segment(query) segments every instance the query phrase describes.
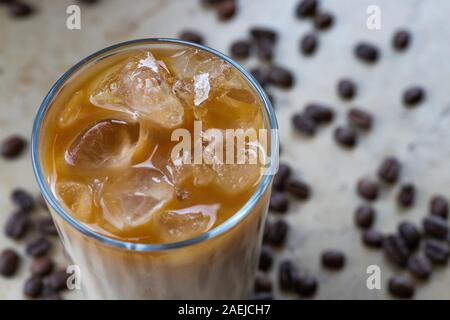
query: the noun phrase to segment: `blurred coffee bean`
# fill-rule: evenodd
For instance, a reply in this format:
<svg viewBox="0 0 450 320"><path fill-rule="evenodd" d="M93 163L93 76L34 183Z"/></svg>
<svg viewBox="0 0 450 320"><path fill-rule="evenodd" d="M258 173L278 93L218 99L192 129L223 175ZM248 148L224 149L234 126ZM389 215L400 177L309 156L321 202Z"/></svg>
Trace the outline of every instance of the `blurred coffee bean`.
<svg viewBox="0 0 450 320"><path fill-rule="evenodd" d="M36 222L37 229L44 235L57 236L58 234L56 227L51 217L45 217L38 219Z"/></svg>
<svg viewBox="0 0 450 320"><path fill-rule="evenodd" d="M17 211L19 212L14 213L10 216L6 222L5 227L5 234L6 236L15 240L20 240L25 236L31 225L30 215L22 211Z"/></svg>
<svg viewBox="0 0 450 320"><path fill-rule="evenodd" d="M269 70L269 83L275 86L282 88L290 88L293 86L294 82L294 77L292 73L288 70L283 67L279 66L272 66Z"/></svg>
<svg viewBox="0 0 450 320"><path fill-rule="evenodd" d="M51 273L53 269L54 265L53 261L50 258L45 257L34 260L31 266L31 274L35 276L45 276Z"/></svg>
<svg viewBox="0 0 450 320"><path fill-rule="evenodd" d="M273 59L274 54L275 50L275 46L273 42L267 39L262 39L257 42L256 42L255 46L258 58L262 60L263 61L272 61Z"/></svg>
<svg viewBox="0 0 450 320"><path fill-rule="evenodd" d="M271 195L270 200L269 208L272 212L281 213L286 213L288 210L289 205L289 201L285 193L274 190Z"/></svg>
<svg viewBox="0 0 450 320"><path fill-rule="evenodd" d="M288 232L289 227L286 221L280 219L276 221L270 225L269 232L267 238L267 243L271 245L276 247L280 247L283 246L286 240Z"/></svg>
<svg viewBox="0 0 450 320"><path fill-rule="evenodd" d="M26 3L18 0L15 0L8 4L8 7L9 13L12 17L17 18L23 18L31 16L35 11L33 7Z"/></svg>
<svg viewBox="0 0 450 320"><path fill-rule="evenodd" d="M315 34L311 33L308 33L303 36L300 41L300 49L303 54L303 55L308 56L312 55L315 52L318 45L318 40Z"/></svg>
<svg viewBox="0 0 450 320"><path fill-rule="evenodd" d="M18 254L15 250L11 249L5 249L1 252L0 257L0 275L4 276L5 277L9 277L14 276L18 268L20 260L20 258Z"/></svg>
<svg viewBox="0 0 450 320"><path fill-rule="evenodd" d="M286 186L286 190L289 194L298 199L303 200L309 199L311 193L309 185L299 179L291 178L292 179L288 179Z"/></svg>
<svg viewBox="0 0 450 320"><path fill-rule="evenodd" d="M254 294L251 298L251 300L262 301L270 300L274 300L272 293L263 292L263 293Z"/></svg>
<svg viewBox="0 0 450 320"><path fill-rule="evenodd" d="M65 270L60 270L53 272L47 279L49 288L56 292L58 292L67 289L67 281L69 276Z"/></svg>
<svg viewBox="0 0 450 320"><path fill-rule="evenodd" d="M383 243L383 247L386 257L390 259L390 261L401 267L405 267L410 254L409 250L401 237L396 235L389 235L384 238Z"/></svg>
<svg viewBox="0 0 450 320"><path fill-rule="evenodd" d="M357 191L360 196L364 199L372 201L376 199L377 199L379 191L379 187L377 182L369 179L367 178L363 178L358 181L357 186Z"/></svg>
<svg viewBox="0 0 450 320"><path fill-rule="evenodd" d="M428 258L435 264L440 265L446 265L450 256L450 251L448 245L448 244L436 240L430 239L425 242L425 253Z"/></svg>
<svg viewBox="0 0 450 320"><path fill-rule="evenodd" d="M310 297L314 295L317 291L318 285L318 281L316 277L312 275L308 274L303 274L305 275L301 275L295 282L294 285L294 289L296 293L303 297Z"/></svg>
<svg viewBox="0 0 450 320"><path fill-rule="evenodd" d="M231 55L233 58L240 59L244 59L249 57L250 53L251 45L249 41L247 40L240 40L233 42L230 49Z"/></svg>
<svg viewBox="0 0 450 320"><path fill-rule="evenodd" d="M20 209L26 212L29 212L34 209L35 205L34 199L33 198L31 194L30 194L26 191L22 189L15 189L11 194L11 198L14 204L18 206Z"/></svg>
<svg viewBox="0 0 450 320"><path fill-rule="evenodd" d="M353 98L355 96L357 89L356 85L352 80L348 79L340 79L337 85L337 92L340 97L345 100L349 100Z"/></svg>
<svg viewBox="0 0 450 320"><path fill-rule="evenodd" d="M303 0L298 3L298 4L296 8L296 16L299 18L312 17L316 14L318 6L318 1L316 0Z"/></svg>
<svg viewBox="0 0 450 320"><path fill-rule="evenodd" d="M267 271L271 268L273 261L273 253L270 247L263 245L261 249L261 251L259 261L259 269L263 271Z"/></svg>
<svg viewBox="0 0 450 320"><path fill-rule="evenodd" d="M360 42L362 43L357 44L354 51L356 57L362 61L368 63L374 63L378 60L379 56L379 52L377 48L373 45L365 42Z"/></svg>
<svg viewBox="0 0 450 320"><path fill-rule="evenodd" d="M364 229L366 229L372 226L375 219L375 211L371 206L367 205L360 205L362 206L358 207L355 213L355 221L356 225Z"/></svg>
<svg viewBox="0 0 450 320"><path fill-rule="evenodd" d="M410 207L414 204L415 196L415 186L412 184L406 184L401 187L401 188L398 194L397 199L398 202L400 206L405 207Z"/></svg>
<svg viewBox="0 0 450 320"><path fill-rule="evenodd" d="M269 83L269 73L267 69L261 68L255 68L251 70L251 72L252 76L256 79L259 84L264 87L265 86Z"/></svg>
<svg viewBox="0 0 450 320"><path fill-rule="evenodd" d="M406 49L409 45L411 37L410 33L406 30L399 30L395 32L392 40L392 44L395 49L399 51L402 51Z"/></svg>
<svg viewBox="0 0 450 320"><path fill-rule="evenodd" d="M255 279L254 290L255 293L268 292L272 292L272 282L270 278L266 275L260 272L259 271L256 275Z"/></svg>
<svg viewBox="0 0 450 320"><path fill-rule="evenodd" d="M179 34L178 38L182 40L199 44L204 44L204 40L202 35L198 32L193 30L185 30Z"/></svg>
<svg viewBox="0 0 450 320"><path fill-rule="evenodd" d="M34 239L33 239L27 243L26 248L26 250L27 254L33 257L39 257L43 256L49 252L51 248L51 243L44 237L39 237Z"/></svg>
<svg viewBox="0 0 450 320"><path fill-rule="evenodd" d="M278 169L278 170L273 179L273 188L276 190L280 191L284 191L288 180L290 176L292 171L290 167L287 163L280 163Z"/></svg>
<svg viewBox="0 0 450 320"><path fill-rule="evenodd" d="M448 209L449 205L448 204L448 200L444 197L440 195L436 195L431 199L430 204L430 212L432 215L436 215L446 219L448 216Z"/></svg>
<svg viewBox="0 0 450 320"><path fill-rule="evenodd" d="M278 273L278 277L280 288L285 291L293 291L295 287L295 285L299 279L300 278L300 274L298 269L291 260L285 260L280 263Z"/></svg>
<svg viewBox="0 0 450 320"><path fill-rule="evenodd" d="M320 104L314 103L310 103L305 107L304 114L310 118L317 124L321 124L328 123L332 121L334 117L334 113L333 109L327 106Z"/></svg>
<svg viewBox="0 0 450 320"><path fill-rule="evenodd" d="M348 111L347 117L349 124L355 127L360 129L367 130L371 128L372 127L373 119L372 115L366 111L363 110L358 108L353 108Z"/></svg>
<svg viewBox="0 0 450 320"><path fill-rule="evenodd" d="M383 243L384 238L382 234L378 231L374 229L369 229L365 231L364 230L362 237L362 242L367 246L373 248L381 248Z"/></svg>
<svg viewBox="0 0 450 320"><path fill-rule="evenodd" d="M331 249L333 250L327 250L322 253L321 259L322 265L326 268L336 270L341 269L344 267L346 258L344 253L338 250Z"/></svg>
<svg viewBox="0 0 450 320"><path fill-rule="evenodd" d="M391 277L388 283L388 288L391 295L398 298L412 298L414 294L415 289L413 283L408 277L400 275L396 275L392 277Z"/></svg>
<svg viewBox="0 0 450 320"><path fill-rule="evenodd" d="M430 215L423 219L423 228L426 234L432 237L440 239L446 239L448 234L449 228L447 221L439 216L435 215Z"/></svg>
<svg viewBox="0 0 450 320"><path fill-rule="evenodd" d="M268 28L260 27L254 27L250 29L250 34L252 38L255 42L258 42L262 40L267 40L273 43L274 44L277 42L278 36L276 31L272 29Z"/></svg>
<svg viewBox="0 0 450 320"><path fill-rule="evenodd" d="M355 132L350 128L348 127L341 126L337 128L336 128L334 132L334 136L336 143L344 147L351 148L353 148L357 143L357 136Z"/></svg>
<svg viewBox="0 0 450 320"><path fill-rule="evenodd" d="M16 158L21 155L26 145L25 141L22 137L15 135L5 138L1 143L0 150L0 154L6 159L12 159Z"/></svg>
<svg viewBox="0 0 450 320"><path fill-rule="evenodd" d="M219 20L226 21L232 18L236 14L237 10L237 6L234 0L225 0L218 3L215 8L218 16Z"/></svg>
<svg viewBox="0 0 450 320"><path fill-rule="evenodd" d="M317 14L316 14L314 18L314 27L318 30L326 30L330 28L333 24L334 23L334 19L333 15L327 12L321 12Z"/></svg>
<svg viewBox="0 0 450 320"><path fill-rule="evenodd" d="M304 135L308 136L312 136L315 134L316 130L316 123L307 114L303 113L297 113L293 115L292 119L292 123L294 127L296 130Z"/></svg>
<svg viewBox="0 0 450 320"><path fill-rule="evenodd" d="M382 162L378 170L378 177L383 181L387 183L393 183L397 181L399 177L401 169L401 165L400 163L396 158L392 157L388 157Z"/></svg>
<svg viewBox="0 0 450 320"><path fill-rule="evenodd" d="M405 91L403 95L403 102L406 107L410 107L415 106L423 101L423 100L425 96L425 91L422 87L418 86L414 86L405 90Z"/></svg>
<svg viewBox="0 0 450 320"><path fill-rule="evenodd" d="M407 269L411 272L412 275L419 279L420 279L424 280L429 278L431 274L432 270L432 266L429 259L425 256L419 254L409 258L407 265Z"/></svg>
<svg viewBox="0 0 450 320"><path fill-rule="evenodd" d="M400 236L404 241L407 247L412 250L416 249L419 245L421 240L421 235L417 227L413 224L409 222L405 221L405 222L400 223L398 227L398 232Z"/></svg>
<svg viewBox="0 0 450 320"><path fill-rule="evenodd" d="M43 288L43 282L41 277L36 276L32 276L32 277L26 280L25 282L23 291L25 296L31 298L36 298L40 296L42 292Z"/></svg>

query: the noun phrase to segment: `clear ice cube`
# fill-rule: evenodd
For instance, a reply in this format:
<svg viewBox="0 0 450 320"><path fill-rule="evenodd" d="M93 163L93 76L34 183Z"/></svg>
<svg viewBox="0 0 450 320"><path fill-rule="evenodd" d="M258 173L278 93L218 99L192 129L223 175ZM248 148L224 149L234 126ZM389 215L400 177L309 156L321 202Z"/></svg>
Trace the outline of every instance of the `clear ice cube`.
<svg viewBox="0 0 450 320"><path fill-rule="evenodd" d="M67 182L61 182L57 183L56 188L56 193L60 198L65 205L70 209L72 214L80 220L84 222L90 222L93 217L93 193L89 186L76 182L71 181Z"/></svg>
<svg viewBox="0 0 450 320"><path fill-rule="evenodd" d="M83 90L78 90L80 91L75 92L63 110L59 118L59 123L62 127L66 127L71 125L72 124L77 120L81 110L82 106L83 106L84 92Z"/></svg>

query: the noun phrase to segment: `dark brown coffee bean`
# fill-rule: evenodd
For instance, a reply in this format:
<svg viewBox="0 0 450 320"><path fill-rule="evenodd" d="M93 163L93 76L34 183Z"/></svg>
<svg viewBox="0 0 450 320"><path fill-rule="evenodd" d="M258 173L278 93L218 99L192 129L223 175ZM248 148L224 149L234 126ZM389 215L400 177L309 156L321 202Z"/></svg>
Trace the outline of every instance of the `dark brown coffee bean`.
<svg viewBox="0 0 450 320"><path fill-rule="evenodd" d="M27 243L26 247L26 251L30 256L35 257L39 257L43 256L49 252L51 248L51 243L44 237L39 237L34 239Z"/></svg>
<svg viewBox="0 0 450 320"><path fill-rule="evenodd" d="M264 61L272 61L274 56L275 48L274 43L267 39L262 39L255 43L256 52L258 57L258 58Z"/></svg>
<svg viewBox="0 0 450 320"><path fill-rule="evenodd" d="M31 221L29 216L30 215L22 211L17 212L12 214L8 219L5 225L5 235L13 239L17 240L21 239L25 236L31 225Z"/></svg>
<svg viewBox="0 0 450 320"><path fill-rule="evenodd" d="M235 1L233 0L224 0L219 3L215 8L217 13L218 18L222 21L226 21L234 17L237 11L237 6Z"/></svg>
<svg viewBox="0 0 450 320"><path fill-rule="evenodd" d="M54 265L53 261L49 258L43 257L45 258L40 258L33 261L31 268L31 271L32 275L37 276L45 276L51 273L53 269Z"/></svg>
<svg viewBox="0 0 450 320"><path fill-rule="evenodd" d="M347 117L349 124L357 128L365 130L371 129L373 121L373 118L371 114L361 109L357 108L353 108L348 111Z"/></svg>
<svg viewBox="0 0 450 320"><path fill-rule="evenodd" d="M432 237L440 239L446 239L448 234L449 228L447 221L439 216L434 215L430 215L423 219L423 228L426 234Z"/></svg>
<svg viewBox="0 0 450 320"><path fill-rule="evenodd" d="M269 246L263 245L261 249L261 251L259 261L259 269L263 271L267 271L271 268L273 261L273 253Z"/></svg>
<svg viewBox="0 0 450 320"><path fill-rule="evenodd" d="M397 181L399 177L401 169L401 165L400 163L396 158L392 157L388 157L383 161L378 170L378 177L383 181L387 183L393 183Z"/></svg>
<svg viewBox="0 0 450 320"><path fill-rule="evenodd" d="M346 258L344 253L338 250L327 250L322 253L321 259L322 265L326 268L336 270L341 269L344 267Z"/></svg>
<svg viewBox="0 0 450 320"><path fill-rule="evenodd" d="M248 58L250 54L251 46L250 42L246 40L239 40L232 43L230 50L232 57L237 59L241 59Z"/></svg>
<svg viewBox="0 0 450 320"><path fill-rule="evenodd" d="M38 205L39 206L44 209L48 211L48 207L46 202L42 194L39 194L36 198L36 202Z"/></svg>
<svg viewBox="0 0 450 320"><path fill-rule="evenodd" d="M421 235L417 227L413 224L409 222L403 222L399 224L398 228L398 232L400 236L404 241L407 247L412 250L416 249L419 245L421 240Z"/></svg>
<svg viewBox="0 0 450 320"><path fill-rule="evenodd" d="M318 282L316 277L312 275L308 274L304 274L299 277L297 281L295 281L294 285L294 289L296 293L303 297L310 297L314 295L317 291L318 286Z"/></svg>
<svg viewBox="0 0 450 320"><path fill-rule="evenodd" d="M56 292L58 292L67 289L67 281L69 276L65 270L58 270L60 271L53 272L48 278L48 284L49 288Z"/></svg>
<svg viewBox="0 0 450 320"><path fill-rule="evenodd" d="M422 87L418 86L414 86L405 90L404 94L403 95L403 102L406 107L410 107L415 106L420 103L422 102L425 97L425 91Z"/></svg>
<svg viewBox="0 0 450 320"><path fill-rule="evenodd" d="M178 37L182 40L199 44L204 44L204 40L202 35L198 32L193 30L186 30L182 32L181 32Z"/></svg>
<svg viewBox="0 0 450 320"><path fill-rule="evenodd" d="M35 203L33 197L26 191L22 189L16 189L11 193L11 198L14 204L18 206L21 209L26 212L29 212L34 209L35 205Z"/></svg>
<svg viewBox="0 0 450 320"><path fill-rule="evenodd" d="M295 289L295 285L299 279L300 278L300 274L298 269L294 264L293 262L289 260L285 260L280 263L278 273L278 277L280 288L285 291L292 291Z"/></svg>
<svg viewBox="0 0 450 320"><path fill-rule="evenodd" d="M440 265L446 265L450 256L450 251L448 246L446 243L431 239L425 242L425 253L428 258L435 264Z"/></svg>
<svg viewBox="0 0 450 320"><path fill-rule="evenodd" d="M362 43L357 44L354 52L356 57L362 61L368 63L374 63L378 60L379 56L379 52L377 48L373 45L365 42L360 42Z"/></svg>
<svg viewBox="0 0 450 320"><path fill-rule="evenodd" d="M286 213L288 210L289 205L289 201L285 193L283 192L276 191L274 190L271 195L270 200L269 209L274 212L279 213Z"/></svg>
<svg viewBox="0 0 450 320"><path fill-rule="evenodd" d="M405 207L410 207L414 204L415 196L415 186L412 184L406 184L401 187L401 188L398 194L397 199L398 202L400 206Z"/></svg>
<svg viewBox="0 0 450 320"><path fill-rule="evenodd" d="M432 198L430 202L430 212L432 215L436 215L446 219L448 216L448 201L445 197L438 195Z"/></svg>
<svg viewBox="0 0 450 320"><path fill-rule="evenodd" d="M395 49L401 51L405 50L409 45L411 36L409 32L405 30L399 30L395 32L392 40L392 44Z"/></svg>
<svg viewBox="0 0 450 320"><path fill-rule="evenodd" d="M284 191L288 180L290 176L292 171L290 166L286 163L280 163L278 169L278 170L274 177L273 182L273 188L276 190L280 191Z"/></svg>
<svg viewBox="0 0 450 320"><path fill-rule="evenodd" d="M334 18L332 14L326 12L323 12L316 14L314 18L314 27L318 30L324 30L328 29L332 26L334 22Z"/></svg>
<svg viewBox="0 0 450 320"><path fill-rule="evenodd" d="M286 240L289 228L289 227L286 221L282 220L277 220L277 221L271 224L269 229L269 233L267 237L267 243L271 245L276 247L280 247L283 246Z"/></svg>
<svg viewBox="0 0 450 320"><path fill-rule="evenodd" d="M332 121L334 117L334 112L330 107L323 105L315 103L311 103L305 106L304 114L310 118L317 124L321 124L328 123Z"/></svg>
<svg viewBox="0 0 450 320"><path fill-rule="evenodd" d="M376 199L377 199L379 191L379 187L377 182L374 181L367 178L363 178L358 181L357 186L357 191L360 196L364 199L372 201Z"/></svg>
<svg viewBox="0 0 450 320"><path fill-rule="evenodd" d="M16 0L8 4L9 14L14 17L17 18L22 18L27 17L31 15L35 12L34 8L28 4L20 1Z"/></svg>
<svg viewBox="0 0 450 320"><path fill-rule="evenodd" d="M357 143L357 137L356 133L352 129L347 127L342 126L337 128L334 132L334 136L336 143L344 147L351 148L355 147Z"/></svg>
<svg viewBox="0 0 450 320"><path fill-rule="evenodd" d="M431 274L432 270L432 266L429 260L426 256L420 255L416 255L414 256L409 258L407 265L407 268L416 278L424 280L429 278Z"/></svg>
<svg viewBox="0 0 450 320"><path fill-rule="evenodd" d="M362 236L362 241L366 246L374 248L378 248L382 247L384 238L382 234L378 231L373 229L365 230Z"/></svg>
<svg viewBox="0 0 450 320"><path fill-rule="evenodd" d="M202 5L208 8L210 7L214 7L219 4L219 3L224 0L201 0Z"/></svg>
<svg viewBox="0 0 450 320"><path fill-rule="evenodd" d="M275 43L277 42L278 36L276 31L272 29L260 27L255 27L250 29L250 34L254 42L258 42L262 40L267 40L274 44Z"/></svg>
<svg viewBox="0 0 450 320"><path fill-rule="evenodd" d="M251 70L251 73L252 75L260 85L264 87L265 86L269 83L269 73L267 69L261 68L255 68Z"/></svg>
<svg viewBox="0 0 450 320"><path fill-rule="evenodd" d="M260 272L258 272L255 277L254 290L255 293L268 292L272 292L272 282L270 278L266 275Z"/></svg>
<svg viewBox="0 0 450 320"><path fill-rule="evenodd" d="M57 236L58 234L56 227L51 217L43 217L45 218L41 218L36 222L37 228L43 235Z"/></svg>
<svg viewBox="0 0 450 320"><path fill-rule="evenodd" d="M316 14L318 6L318 4L317 0L304 0L300 1L296 8L296 16L299 18L312 17Z"/></svg>
<svg viewBox="0 0 450 320"><path fill-rule="evenodd" d="M292 119L292 123L295 129L302 134L308 136L312 136L315 134L316 130L316 123L309 116L304 113L297 113L293 115Z"/></svg>
<svg viewBox="0 0 450 320"><path fill-rule="evenodd" d="M391 295L398 298L411 298L414 296L414 292L415 290L413 282L408 278L404 276L400 275L396 275L392 277L391 277L388 284L388 288Z"/></svg>
<svg viewBox="0 0 450 320"><path fill-rule="evenodd" d="M272 66L269 71L269 83L270 83L275 86L282 88L290 88L293 86L294 82L294 77L290 71L282 67L278 66Z"/></svg>
<svg viewBox="0 0 450 320"><path fill-rule="evenodd" d="M4 249L0 255L0 274L5 277L9 277L13 276L16 272L18 268L20 260L20 258L16 251L12 249Z"/></svg>
<svg viewBox="0 0 450 320"><path fill-rule="evenodd" d="M40 296L43 290L43 282L41 277L35 276L33 276L25 281L23 292L24 290L24 295L30 298L36 298Z"/></svg>
<svg viewBox="0 0 450 320"><path fill-rule="evenodd" d="M337 87L337 92L340 97L345 100L349 100L353 98L355 96L357 89L355 84L352 80L348 79L342 79L338 82Z"/></svg>
<svg viewBox="0 0 450 320"><path fill-rule="evenodd" d="M356 225L364 229L370 228L372 226L375 219L375 211L371 206L367 205L363 205L359 207L358 207L355 213L355 221Z"/></svg>
<svg viewBox="0 0 450 320"><path fill-rule="evenodd" d="M401 237L396 235L390 235L385 237L383 241L383 247L386 257L390 259L394 263L401 267L405 267L407 263L408 258L410 254L410 252L405 243Z"/></svg>
<svg viewBox="0 0 450 320"><path fill-rule="evenodd" d="M311 193L309 185L297 179L292 178L287 181L286 188L286 190L289 194L298 199L303 200L309 199Z"/></svg>
<svg viewBox="0 0 450 320"><path fill-rule="evenodd" d="M25 141L22 137L15 135L8 137L2 141L1 145L0 150L1 155L6 159L13 159L21 155L26 145Z"/></svg>
<svg viewBox="0 0 450 320"><path fill-rule="evenodd" d="M301 38L300 45L300 49L303 54L303 55L308 56L312 55L315 52L318 45L318 40L315 34L311 33L308 33Z"/></svg>

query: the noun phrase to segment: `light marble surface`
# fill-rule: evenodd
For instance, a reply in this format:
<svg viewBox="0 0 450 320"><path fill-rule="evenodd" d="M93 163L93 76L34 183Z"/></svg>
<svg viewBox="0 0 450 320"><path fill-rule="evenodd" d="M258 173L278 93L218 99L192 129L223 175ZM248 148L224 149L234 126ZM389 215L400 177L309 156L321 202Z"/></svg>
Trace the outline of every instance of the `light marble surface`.
<svg viewBox="0 0 450 320"><path fill-rule="evenodd" d="M293 13L297 0L242 0L237 17L226 24L218 22L212 11L205 11L196 0L138 0L132 1L104 0L100 5L82 9L82 30L70 31L65 26L67 1L36 0L39 13L32 18L21 21L13 20L0 8L0 140L13 132L30 136L33 118L42 99L53 82L69 67L92 52L112 44L131 39L149 37L173 37L183 28L199 29L205 36L207 44L226 53L231 40L242 37L250 26L272 26L281 34L275 61L295 71L297 85L290 91L270 90L275 95L282 144L284 148L282 159L295 167L298 174L313 185L313 200L305 203L293 202L287 217L292 226L287 246L276 255L280 258L294 255L299 264L318 275L321 283L317 298L338 299L388 298L385 289L388 276L397 270L385 261L380 251L366 250L360 243L360 234L353 226L353 210L360 201L354 193L355 180L362 175L373 175L378 164L385 155L395 154L405 163L401 182L412 181L418 185L417 203L412 210L402 211L396 207L395 198L398 186L381 191L381 199L374 204L379 212L376 227L386 232L394 231L397 222L406 219L419 222L426 212L429 197L438 191L450 197L448 161L450 157L450 140L446 139L450 129L450 98L448 86L450 75L450 28L448 24L449 1L443 0L334 0L322 1L323 7L336 15L335 25L330 31L319 33L320 47L314 57L304 58L298 52L299 37L312 28L310 22L296 20ZM350 105L360 106L375 113L375 126L371 133L362 137L358 147L352 151L345 151L334 144L332 134L335 127L345 122L345 113ZM29 153L16 162L0 161L0 226L12 209L8 194L13 187L24 186L37 194L38 190L32 173ZM332 104L338 115L332 125L322 128L314 139L303 138L294 133L290 124L290 116L311 100ZM433 281L418 285L417 298L450 299L450 269L444 268L433 273ZM319 251L326 248L342 248L349 257L344 271L332 273L320 268ZM369 40L381 48L381 60L374 66L363 65L353 58L353 45L360 40ZM415 110L405 110L400 103L400 94L405 87L417 83L428 89L426 102ZM22 297L21 286L31 262L25 257L18 276L11 280L0 279L0 298L15 299ZM359 84L359 94L352 103L343 103L335 94L336 79L344 76L354 78ZM414 36L411 48L403 53L394 52L390 45L392 31L399 27L408 27ZM372 4L379 5L382 13L382 28L376 32L366 29L366 7ZM366 285L366 266L378 264L382 271L382 290L367 290ZM0 248L17 245L0 234ZM255 60L244 62L245 67L257 65ZM56 245L59 261L64 258ZM80 297L76 291L68 296Z"/></svg>

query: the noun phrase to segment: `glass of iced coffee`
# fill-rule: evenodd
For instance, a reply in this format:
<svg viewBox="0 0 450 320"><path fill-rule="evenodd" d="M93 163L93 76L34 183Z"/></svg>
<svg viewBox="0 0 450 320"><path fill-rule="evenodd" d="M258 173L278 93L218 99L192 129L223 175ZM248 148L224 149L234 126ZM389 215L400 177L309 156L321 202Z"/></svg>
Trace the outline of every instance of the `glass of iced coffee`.
<svg viewBox="0 0 450 320"><path fill-rule="evenodd" d="M259 85L240 65L213 49L173 39L146 39L124 43L107 48L87 57L64 74L53 86L40 107L33 127L32 148L33 168L42 193L47 203L65 248L74 265L78 266L83 294L89 299L241 299L250 297L267 211L272 179L278 164L278 139L276 119L268 99Z"/></svg>

